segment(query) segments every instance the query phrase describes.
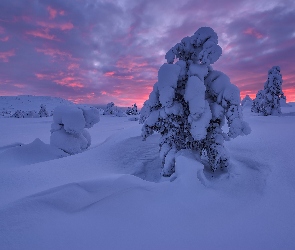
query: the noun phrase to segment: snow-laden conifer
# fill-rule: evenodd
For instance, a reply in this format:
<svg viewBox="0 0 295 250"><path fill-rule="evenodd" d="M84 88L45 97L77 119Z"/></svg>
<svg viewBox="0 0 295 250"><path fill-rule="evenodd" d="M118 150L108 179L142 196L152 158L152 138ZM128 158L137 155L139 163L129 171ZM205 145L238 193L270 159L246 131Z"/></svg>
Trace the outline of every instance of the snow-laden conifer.
<svg viewBox="0 0 295 250"><path fill-rule="evenodd" d="M260 90L257 94L255 100L254 98L253 103L251 111L253 112L260 113L266 116L271 115L280 115L281 113L281 99L284 98L284 94L282 90L282 76L280 72L280 67L278 66L273 66L268 72L268 78L264 85L264 90Z"/></svg>
<svg viewBox="0 0 295 250"><path fill-rule="evenodd" d="M111 103L108 103L105 110L104 111L103 115L113 115L115 112L115 104L113 102L109 102Z"/></svg>
<svg viewBox="0 0 295 250"><path fill-rule="evenodd" d="M137 115L138 113L138 111L136 103L133 105L131 106L133 107L128 107L126 111L126 114L129 115Z"/></svg>
<svg viewBox="0 0 295 250"><path fill-rule="evenodd" d="M280 72L280 67L278 66L273 66L268 72L268 79L265 83L264 86L265 96L264 111L264 115L277 115L281 114L280 100L283 95L282 86L282 76Z"/></svg>
<svg viewBox="0 0 295 250"><path fill-rule="evenodd" d="M249 107L250 106L251 108L253 101L249 95L247 95L242 99L241 104L241 106L244 107Z"/></svg>
<svg viewBox="0 0 295 250"><path fill-rule="evenodd" d="M265 98L265 91L263 90L259 90L256 95L255 99L254 99L251 107L251 111L256 113L260 113L263 114Z"/></svg>
<svg viewBox="0 0 295 250"><path fill-rule="evenodd" d="M174 172L175 162L175 154L182 149L190 149L199 154L205 153L211 170L224 169L229 165L229 156L223 144L225 140L250 133L250 129L247 123L243 122L240 106L240 95L239 90L224 73L214 70L210 65L217 61L222 54L222 50L218 43L218 38L214 30L208 27L202 27L196 31L193 36L183 38L181 42L177 44L168 51L165 57L167 62L160 67L158 74L158 80L155 84L148 100L145 102L141 112L140 122L143 123L142 134L144 140L155 131L161 133L160 148L160 155L163 165L162 175L169 176ZM222 131L222 127L226 121L230 131L227 134Z"/></svg>

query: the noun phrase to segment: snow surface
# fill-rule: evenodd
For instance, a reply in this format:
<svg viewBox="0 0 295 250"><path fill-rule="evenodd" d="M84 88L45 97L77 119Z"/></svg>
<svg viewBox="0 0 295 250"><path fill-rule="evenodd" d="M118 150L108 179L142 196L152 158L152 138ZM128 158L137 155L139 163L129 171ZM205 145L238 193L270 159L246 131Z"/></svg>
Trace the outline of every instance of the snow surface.
<svg viewBox="0 0 295 250"><path fill-rule="evenodd" d="M25 119L0 118L0 249L295 249L295 156L294 152L295 142L294 126L295 122L295 104L291 107L282 107L283 116L260 116L251 112L246 106L243 110L244 118L252 129L252 133L225 143L231 157L231 174L212 177L211 173L203 171L203 165L195 160L194 155L187 151L177 152L175 173L169 178L160 177L161 163L158 150L159 134L154 134L142 142L140 135L142 126L126 117L101 116L101 121L88 130L92 139L92 144L89 149L82 153L62 158L62 154L49 146L50 128L53 117Z"/></svg>

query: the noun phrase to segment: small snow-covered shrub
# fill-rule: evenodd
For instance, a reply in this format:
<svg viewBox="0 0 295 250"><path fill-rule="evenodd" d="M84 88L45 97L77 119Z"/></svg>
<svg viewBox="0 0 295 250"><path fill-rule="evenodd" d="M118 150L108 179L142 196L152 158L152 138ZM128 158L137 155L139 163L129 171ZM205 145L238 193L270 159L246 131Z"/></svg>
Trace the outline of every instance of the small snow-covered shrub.
<svg viewBox="0 0 295 250"><path fill-rule="evenodd" d="M64 106L60 106L55 109L53 115L53 122L51 126L51 131L50 144L59 148L69 154L74 154L79 153L88 148L91 144L91 138L89 132L84 128L90 128L99 121L99 112L96 108L92 107L80 107Z"/></svg>
<svg viewBox="0 0 295 250"><path fill-rule="evenodd" d="M38 113L40 117L48 117L49 115L48 111L46 109L46 105L42 104L41 103L40 109Z"/></svg>
<svg viewBox="0 0 295 250"><path fill-rule="evenodd" d="M282 90L282 76L280 72L280 67L278 66L273 66L268 72L268 78L264 85L264 90L260 90L257 94L255 99L253 101L251 112L260 113L266 116L271 115L280 115L281 113L281 98L284 98L284 94Z"/></svg>
<svg viewBox="0 0 295 250"><path fill-rule="evenodd" d="M136 102L133 106L132 104L132 107L128 107L126 113L128 115L137 115L138 113Z"/></svg>
<svg viewBox="0 0 295 250"><path fill-rule="evenodd" d="M18 110L13 114L12 113L11 117L18 118L24 118L25 114L24 116L24 111L20 110Z"/></svg>
<svg viewBox="0 0 295 250"><path fill-rule="evenodd" d="M205 150L208 160L208 164L211 170L224 169L229 165L229 156L223 144L225 140L250 133L250 129L247 123L243 121L240 105L240 93L238 88L230 82L230 79L224 73L214 70L210 65L217 61L222 54L222 50L218 43L218 38L214 30L208 27L202 27L196 31L193 36L184 38L177 44L168 51L165 57L167 62L160 67L158 74L158 82L155 83L153 90L150 94L141 111L140 123L143 123L142 134L143 140L155 132L161 133L160 148L160 156L163 166L162 174L169 177L174 171L176 153L182 149L189 149L201 155ZM227 134L222 131L222 127L226 121L230 131Z"/></svg>

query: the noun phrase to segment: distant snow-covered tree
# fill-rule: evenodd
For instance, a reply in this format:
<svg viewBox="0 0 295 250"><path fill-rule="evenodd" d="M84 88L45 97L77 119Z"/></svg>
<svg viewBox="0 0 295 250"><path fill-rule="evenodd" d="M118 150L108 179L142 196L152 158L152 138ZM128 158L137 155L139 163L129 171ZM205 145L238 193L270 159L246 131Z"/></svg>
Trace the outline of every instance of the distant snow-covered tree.
<svg viewBox="0 0 295 250"><path fill-rule="evenodd" d="M160 67L158 74L158 80L155 84L148 100L145 102L141 112L140 122L143 123L142 134L144 140L155 131L161 133L160 148L160 155L163 165L162 175L169 176L174 172L176 153L182 149L189 149L201 155L204 151L207 156L210 169L213 171L220 169L225 169L229 164L229 156L223 144L225 140L250 133L250 129L247 123L243 122L240 106L240 93L238 88L230 82L230 80L224 73L214 70L210 65L217 61L222 54L222 50L218 43L218 38L214 30L208 27L202 27L196 31L193 36L183 38L181 42L177 44L168 51L165 57L167 62ZM227 134L222 131L222 127L226 120L230 131Z"/></svg>
<svg viewBox="0 0 295 250"><path fill-rule="evenodd" d="M54 109L53 118L53 122L51 126L51 131L50 144L59 148L69 154L74 154L79 153L88 148L91 144L91 138L89 132L84 128L90 128L99 121L99 112L96 108L92 107L83 107L63 106L59 106Z"/></svg>
<svg viewBox="0 0 295 250"><path fill-rule="evenodd" d="M111 103L108 103L105 110L104 109L103 115L111 115L115 116L122 117L126 116L126 113L121 109L116 106L115 105L112 101Z"/></svg>
<svg viewBox="0 0 295 250"><path fill-rule="evenodd" d="M11 116L11 117L18 118L39 118L40 116L37 112L33 110L31 111L26 111L18 110L12 115Z"/></svg>
<svg viewBox="0 0 295 250"><path fill-rule="evenodd" d="M105 110L104 111L103 115L113 115L115 112L115 106L113 102L109 102L111 103L108 103Z"/></svg>
<svg viewBox="0 0 295 250"><path fill-rule="evenodd" d="M252 103L251 110L252 112L256 113L260 113L262 114L264 109L265 95L265 94L264 90L259 90L257 93L255 98Z"/></svg>
<svg viewBox="0 0 295 250"><path fill-rule="evenodd" d="M264 85L264 90L260 90L257 94L256 97L253 102L252 108L252 112L260 113L266 116L271 115L277 115L281 114L281 108L280 101L284 96L284 94L282 90L282 76L280 72L280 67L278 66L273 66L268 72L268 78Z"/></svg>
<svg viewBox="0 0 295 250"><path fill-rule="evenodd" d="M24 118L25 114L24 116L24 111L20 110L18 110L13 114L12 113L11 117L18 118Z"/></svg>
<svg viewBox="0 0 295 250"><path fill-rule="evenodd" d="M125 112L120 108L116 106L115 106L113 114L115 116L122 117L126 117L127 116Z"/></svg>
<svg viewBox="0 0 295 250"><path fill-rule="evenodd" d="M42 104L41 103L40 109L38 113L40 117L48 117L49 115L48 111L46 109L46 105Z"/></svg>
<svg viewBox="0 0 295 250"><path fill-rule="evenodd" d="M4 110L0 112L0 116L7 117L12 117L11 113L12 112L8 110Z"/></svg>
<svg viewBox="0 0 295 250"><path fill-rule="evenodd" d="M24 113L24 118L36 118L40 117L39 114L38 115L36 111L27 111L22 113Z"/></svg>
<svg viewBox="0 0 295 250"><path fill-rule="evenodd" d="M248 106L252 106L253 101L249 95L246 95L242 101L241 102L241 106L244 107Z"/></svg>
<svg viewBox="0 0 295 250"><path fill-rule="evenodd" d="M136 102L133 106L132 104L132 107L128 107L126 113L128 115L137 115L138 113Z"/></svg>
<svg viewBox="0 0 295 250"><path fill-rule="evenodd" d="M265 96L264 111L264 115L277 115L281 114L280 100L282 96L284 96L282 89L282 76L280 72L280 67L278 66L273 66L268 72L268 79L265 83L264 86Z"/></svg>

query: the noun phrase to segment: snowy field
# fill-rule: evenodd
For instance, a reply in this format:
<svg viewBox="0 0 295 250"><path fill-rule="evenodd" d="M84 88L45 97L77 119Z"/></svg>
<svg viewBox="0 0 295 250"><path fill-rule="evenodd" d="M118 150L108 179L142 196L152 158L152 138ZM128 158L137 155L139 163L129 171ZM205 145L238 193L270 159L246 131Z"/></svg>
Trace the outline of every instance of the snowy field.
<svg viewBox="0 0 295 250"><path fill-rule="evenodd" d="M141 125L124 117L101 116L101 121L89 130L93 143L86 152L63 158L63 152L49 146L50 130L53 117L28 119L0 118L0 249L245 249L295 249L295 104L291 107L282 107L282 117L269 116L265 117L251 113L249 108L244 109L244 120L248 122L253 131L250 135L237 138L225 144L231 155L231 166L230 173L214 179L207 173L202 173L203 166L194 160L188 152L181 152L176 161L176 173L169 178L160 177L161 165L158 150L159 135L153 135L144 142L140 137Z"/></svg>

